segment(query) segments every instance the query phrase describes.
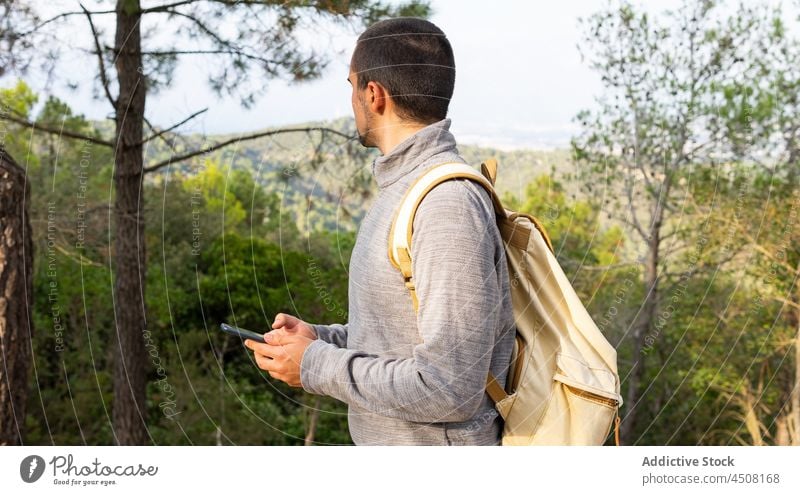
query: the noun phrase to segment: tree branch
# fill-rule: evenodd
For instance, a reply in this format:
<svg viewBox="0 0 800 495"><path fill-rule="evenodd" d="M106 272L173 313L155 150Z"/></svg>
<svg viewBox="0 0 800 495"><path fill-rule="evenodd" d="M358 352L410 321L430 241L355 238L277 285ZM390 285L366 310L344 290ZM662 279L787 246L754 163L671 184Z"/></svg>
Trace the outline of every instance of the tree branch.
<svg viewBox="0 0 800 495"><path fill-rule="evenodd" d="M567 262L563 264L571 267L575 267L579 270L584 271L605 271L631 266L641 265L643 263L637 262L622 262L614 264L608 265L581 265L578 263L573 263Z"/></svg>
<svg viewBox="0 0 800 495"><path fill-rule="evenodd" d="M738 254L738 252L732 252L729 256L708 262L703 261L695 265L692 269L676 272L671 272L666 270L662 271L661 276L663 280L675 280L675 282L668 285L663 285L664 288L663 293L671 293L679 285L682 277L691 278L700 273L704 273L712 269L716 271L721 270L723 266L732 261Z"/></svg>
<svg viewBox="0 0 800 495"><path fill-rule="evenodd" d="M800 310L800 304L797 303L786 298L778 296L779 295L771 295L770 298L785 305L792 307L796 309Z"/></svg>
<svg viewBox="0 0 800 495"><path fill-rule="evenodd" d="M165 160L144 168L144 172L147 173L156 171L175 162L179 162L220 149L226 146L244 141L252 140L264 137L283 133L296 132L306 132L315 131L326 132L340 136L352 140L355 136L350 136L330 128L322 127L308 127L310 128L281 129L256 133L240 137L234 138L224 141Z"/></svg>
<svg viewBox="0 0 800 495"><path fill-rule="evenodd" d="M800 268L800 263L797 268L796 268L786 261L775 256L776 255L756 240L746 229L742 228L738 222L723 217L718 220L727 226L731 226L736 229L736 233L745 239L752 248L763 255L774 263L785 269L791 273L796 273Z"/></svg>
<svg viewBox="0 0 800 495"><path fill-rule="evenodd" d="M759 252L774 263L782 267L791 273L795 271L794 267L784 260L781 259L776 256L769 250L759 243L750 235L741 231L740 234L748 240L750 244L755 250Z"/></svg>
<svg viewBox="0 0 800 495"><path fill-rule="evenodd" d="M79 4L86 16L89 23L97 52L99 67L99 75L106 95L113 108L117 108L117 101L111 94L109 86L109 81L107 75L97 31L92 20L90 12L81 4Z"/></svg>
<svg viewBox="0 0 800 495"><path fill-rule="evenodd" d="M186 18L198 27L202 31L221 46L234 48L238 48L229 41L219 37L216 32L210 28L204 23L195 17L191 15L181 12L168 10L163 12L173 15Z"/></svg>
<svg viewBox="0 0 800 495"><path fill-rule="evenodd" d="M21 38L27 36L37 31L46 25L63 18L75 15L83 15L85 12L72 11L74 12L65 12L54 16L40 23L29 30L25 32L17 34ZM109 10L105 11L92 11L89 13L93 15L108 14L113 14L117 12L114 10Z"/></svg>
<svg viewBox="0 0 800 495"><path fill-rule="evenodd" d="M265 58L261 56L248 53L244 51L231 49L227 50L220 49L218 50L175 50L153 51L143 51L140 53L144 56L157 56L180 55L194 55L217 54L235 55L267 64L278 64L277 61Z"/></svg>
<svg viewBox="0 0 800 495"><path fill-rule="evenodd" d="M158 138L168 147L173 151L177 151L173 142L172 142L162 135L159 135ZM145 124L152 134L156 134L158 131L146 117L144 117L143 120ZM143 140L142 143L147 142Z"/></svg>
<svg viewBox="0 0 800 495"><path fill-rule="evenodd" d="M212 0L210 2L227 6L236 6L242 4L248 5L275 6L289 2L276 2L273 0L249 0L245 1L239 0ZM201 0L182 0L176 2L143 9L139 9L141 14L159 12L165 12L174 13L174 8L199 2Z"/></svg>
<svg viewBox="0 0 800 495"><path fill-rule="evenodd" d="M633 186L630 182L630 178L626 178L627 184L624 186L627 193L629 210L631 215L631 221L626 217L622 218L626 223L634 228L641 236L645 241L650 237L645 232L639 220L635 210L635 204L632 193Z"/></svg>
<svg viewBox="0 0 800 495"><path fill-rule="evenodd" d="M173 8L194 3L195 3L199 0L185 0L158 6L142 9L140 11L141 14L157 12L170 12ZM233 1L229 3L234 3Z"/></svg>
<svg viewBox="0 0 800 495"><path fill-rule="evenodd" d="M143 144L156 138L160 137L165 134L179 127L197 116L206 112L209 108L205 108L190 115L186 118L170 127L149 136L142 140L139 144Z"/></svg>
<svg viewBox="0 0 800 495"><path fill-rule="evenodd" d="M12 122L28 127L40 130L47 133L70 138L85 140L92 143L112 148L115 147L113 143L105 140L76 132L48 127L27 120L2 113L0 113L0 119Z"/></svg>

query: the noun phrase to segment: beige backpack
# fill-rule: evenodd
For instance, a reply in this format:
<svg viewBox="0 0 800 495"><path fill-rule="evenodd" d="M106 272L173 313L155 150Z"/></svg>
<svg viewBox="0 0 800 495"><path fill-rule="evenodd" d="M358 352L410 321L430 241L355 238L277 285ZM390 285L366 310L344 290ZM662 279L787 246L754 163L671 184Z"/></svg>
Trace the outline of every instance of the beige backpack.
<svg viewBox="0 0 800 495"><path fill-rule="evenodd" d="M411 269L411 245L413 218L419 204L431 189L445 180L464 177L480 183L492 196L498 227L505 245L516 325L516 338L505 388L489 372L486 388L504 422L502 445L602 445L614 425L615 441L619 446L619 408L622 404L616 351L600 331L582 304L554 256L551 242L539 221L529 214L504 209L494 189L497 170L497 162L491 159L481 164L481 173L463 163L446 163L434 166L419 177L409 188L396 212L389 236L389 256L392 263L402 274L410 291L415 310L418 306Z"/></svg>

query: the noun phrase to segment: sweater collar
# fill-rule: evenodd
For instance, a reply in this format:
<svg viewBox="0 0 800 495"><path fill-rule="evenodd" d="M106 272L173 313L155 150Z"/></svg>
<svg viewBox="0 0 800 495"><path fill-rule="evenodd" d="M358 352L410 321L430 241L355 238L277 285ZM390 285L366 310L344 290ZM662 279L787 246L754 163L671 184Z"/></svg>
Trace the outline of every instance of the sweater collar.
<svg viewBox="0 0 800 495"><path fill-rule="evenodd" d="M451 122L450 118L444 118L417 131L398 144L389 152L374 159L372 166L373 173L379 188L383 189L415 169L430 158L440 153L448 151L455 150L456 146L455 138L449 130Z"/></svg>

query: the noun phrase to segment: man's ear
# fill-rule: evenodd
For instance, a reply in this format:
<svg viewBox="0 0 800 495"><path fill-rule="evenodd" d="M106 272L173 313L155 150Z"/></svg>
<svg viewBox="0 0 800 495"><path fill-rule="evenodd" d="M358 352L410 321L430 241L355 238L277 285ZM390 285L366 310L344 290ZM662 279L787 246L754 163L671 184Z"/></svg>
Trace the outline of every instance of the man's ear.
<svg viewBox="0 0 800 495"><path fill-rule="evenodd" d="M367 92L366 97L367 103L373 113L377 113L381 114L384 112L388 102L389 95L387 90L380 84L373 81L370 81L367 86L366 91Z"/></svg>

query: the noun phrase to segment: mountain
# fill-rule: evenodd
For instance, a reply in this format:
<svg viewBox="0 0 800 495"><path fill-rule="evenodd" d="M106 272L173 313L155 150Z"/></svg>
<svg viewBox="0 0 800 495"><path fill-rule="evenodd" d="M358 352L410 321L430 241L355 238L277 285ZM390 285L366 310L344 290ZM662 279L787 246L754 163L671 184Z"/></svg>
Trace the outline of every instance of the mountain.
<svg viewBox="0 0 800 495"><path fill-rule="evenodd" d="M149 174L150 179L165 174L187 175L196 173L208 159L233 168L251 171L257 183L281 197L282 207L292 211L300 229L306 231L318 228L332 230L341 229L354 230L366 212L377 189L371 171L372 160L380 154L379 150L363 148L355 139L348 140L333 134L313 131L283 133L234 144L215 152L162 168L155 174ZM509 192L519 197L524 194L525 188L537 175L552 174L557 177L564 177L573 171L568 150L529 150L523 149L503 150L486 146L458 144L459 153L466 161L478 168L481 161L492 157L498 160L499 166L497 189L501 196ZM243 138L248 134L230 134L209 136L170 134L165 140L152 140L145 153L145 164L151 164L163 161L187 151L225 141ZM306 122L279 128L269 128L257 132L266 132L289 128L296 129L326 127L355 137L355 124L353 118L342 118L334 120Z"/></svg>

